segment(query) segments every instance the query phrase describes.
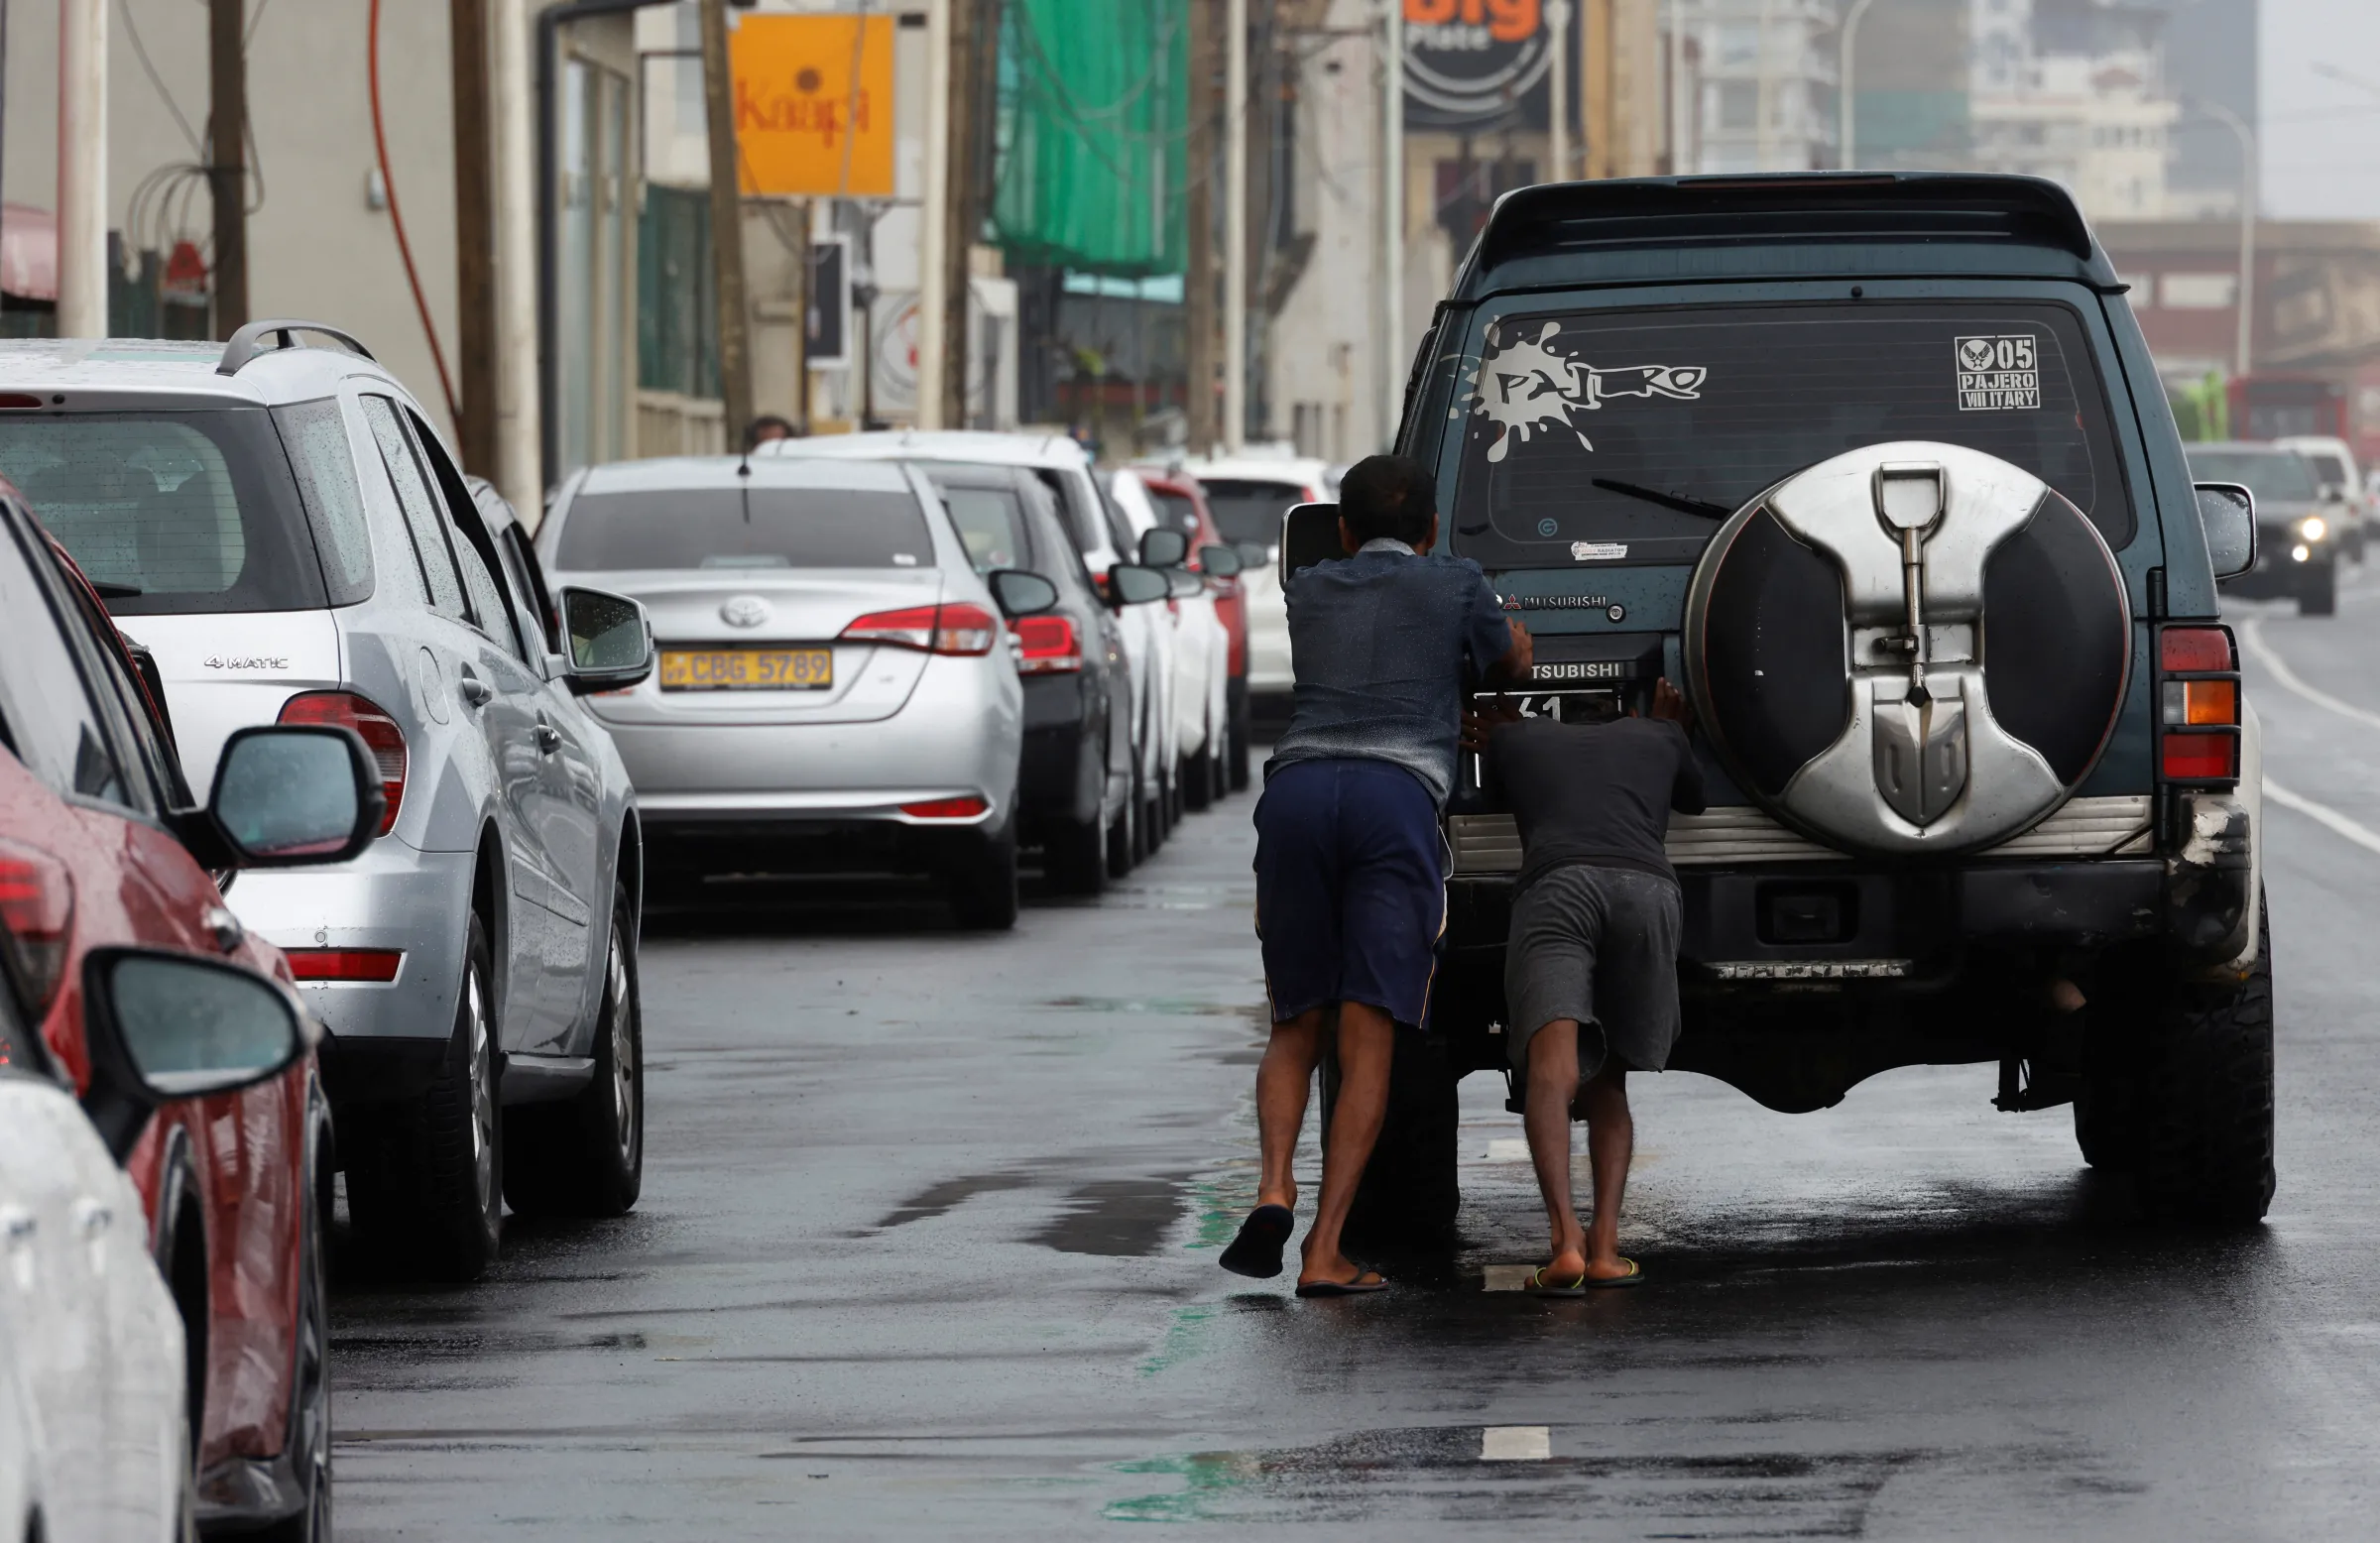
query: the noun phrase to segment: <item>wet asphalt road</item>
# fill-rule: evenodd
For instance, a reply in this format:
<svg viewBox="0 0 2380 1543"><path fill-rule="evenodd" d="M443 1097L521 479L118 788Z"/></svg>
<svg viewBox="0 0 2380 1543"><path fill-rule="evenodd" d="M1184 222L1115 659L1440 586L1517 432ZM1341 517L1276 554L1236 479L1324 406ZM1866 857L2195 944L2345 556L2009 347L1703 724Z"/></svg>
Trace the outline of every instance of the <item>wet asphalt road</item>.
<svg viewBox="0 0 2380 1543"><path fill-rule="evenodd" d="M463 1291L357 1280L335 1302L341 1535L358 1540L1078 1537L1153 1521L1328 1537L2369 1537L2380 1488L2380 1284L2374 1281L2380 1036L2370 1005L2380 875L2380 584L2357 579L2334 621L2262 610L2248 659L2272 779L2334 819L2268 804L2265 854L2279 979L2281 1187L2268 1227L2244 1239L2168 1239L2138 1227L2123 1191L2082 1168L2067 1112L1997 1115L1992 1067L1905 1070L1870 1080L1829 1113L1780 1117L1701 1077L1637 1078L1640 1156L1624 1238L1653 1278L1644 1290L1558 1304L1499 1289L1540 1256L1542 1218L1499 1084L1467 1082L1465 1248L1438 1279L1356 1302L1308 1303L1218 1271L1214 1254L1252 1193L1251 1070L1261 1035L1247 795L1190 819L1161 856L1098 905L1033 904L1012 937L968 938L897 902L774 908L652 929L644 952L651 1128L644 1204L617 1224L515 1229L492 1278Z"/></svg>

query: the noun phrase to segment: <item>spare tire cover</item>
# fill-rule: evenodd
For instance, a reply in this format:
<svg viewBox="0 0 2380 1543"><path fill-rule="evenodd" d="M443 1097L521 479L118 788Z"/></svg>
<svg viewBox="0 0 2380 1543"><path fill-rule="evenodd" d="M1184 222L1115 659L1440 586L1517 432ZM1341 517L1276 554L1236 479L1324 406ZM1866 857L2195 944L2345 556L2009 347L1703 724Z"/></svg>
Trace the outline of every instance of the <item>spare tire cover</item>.
<svg viewBox="0 0 2380 1543"><path fill-rule="evenodd" d="M1875 856L1969 851L2013 837L2056 810L2090 772L2111 735L2126 693L2132 622L2122 575L2105 543L2081 510L2029 472L1990 455L1941 442L1905 441L1868 446L1817 464L1781 482L1731 516L1709 545L1690 584L1683 642L1690 697L1723 758L1747 790L1787 824L1847 851Z"/></svg>

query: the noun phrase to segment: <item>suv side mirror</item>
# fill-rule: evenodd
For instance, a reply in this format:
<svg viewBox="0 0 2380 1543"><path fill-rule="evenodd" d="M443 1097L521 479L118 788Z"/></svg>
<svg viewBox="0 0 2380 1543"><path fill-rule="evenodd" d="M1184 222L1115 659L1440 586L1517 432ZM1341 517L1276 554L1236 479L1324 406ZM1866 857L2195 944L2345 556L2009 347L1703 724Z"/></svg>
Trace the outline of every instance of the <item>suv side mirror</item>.
<svg viewBox="0 0 2380 1543"><path fill-rule="evenodd" d="M230 735L218 760L211 793L205 810L177 812L172 825L200 865L210 868L276 868L342 863L362 853L379 834L388 807L380 768L372 752L352 729L328 725L280 725L244 727Z"/></svg>
<svg viewBox="0 0 2380 1543"><path fill-rule="evenodd" d="M2240 576L2255 567L2258 553L2258 535L2253 493L2241 484L2209 482L2195 484L2195 494L2214 577L2220 580Z"/></svg>
<svg viewBox="0 0 2380 1543"><path fill-rule="evenodd" d="M1347 556L1340 535L1340 510L1337 504L1307 503L1294 506L1283 515L1283 531L1280 548L1283 587L1301 570L1320 562Z"/></svg>
<svg viewBox="0 0 2380 1543"><path fill-rule="evenodd" d="M558 598L567 648L565 683L572 694L585 695L635 686L648 677L654 667L654 651L650 624L643 606L633 599L592 588L565 587Z"/></svg>
<svg viewBox="0 0 2380 1543"><path fill-rule="evenodd" d="M1058 604L1059 592L1055 584L1043 575L1019 569L996 569L986 575L986 583L1005 617L1012 619L1048 612Z"/></svg>
<svg viewBox="0 0 2380 1543"><path fill-rule="evenodd" d="M234 1092L278 1076L303 1053L313 1040L290 993L275 981L237 964L141 947L90 950L83 968L85 1037L93 1071L83 1105L112 1153L122 1162L157 1108L172 1100Z"/></svg>
<svg viewBox="0 0 2380 1543"><path fill-rule="evenodd" d="M1116 563L1108 570L1107 583L1111 605L1117 609L1130 605L1144 604L1168 598L1171 592L1171 580L1163 569L1137 564Z"/></svg>
<svg viewBox="0 0 2380 1543"><path fill-rule="evenodd" d="M1141 533L1138 544L1138 560L1141 565L1159 568L1178 566L1187 560L1189 550L1189 537L1181 531L1159 527Z"/></svg>
<svg viewBox="0 0 2380 1543"><path fill-rule="evenodd" d="M1244 564L1241 552L1234 545L1210 544L1199 548L1198 559L1201 570L1210 578L1223 579L1235 577L1243 570Z"/></svg>
<svg viewBox="0 0 2380 1543"><path fill-rule="evenodd" d="M1267 566L1272 561L1272 551L1264 543L1255 541L1240 541L1231 543L1240 556L1242 573L1250 572Z"/></svg>

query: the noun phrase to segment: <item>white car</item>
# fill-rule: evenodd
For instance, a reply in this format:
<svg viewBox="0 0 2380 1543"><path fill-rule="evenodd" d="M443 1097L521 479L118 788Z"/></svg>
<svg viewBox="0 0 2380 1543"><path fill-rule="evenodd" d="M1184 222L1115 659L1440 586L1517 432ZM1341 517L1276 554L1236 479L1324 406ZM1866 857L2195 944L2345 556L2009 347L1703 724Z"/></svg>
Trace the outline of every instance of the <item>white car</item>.
<svg viewBox="0 0 2380 1543"><path fill-rule="evenodd" d="M1117 503L1103 488L1084 447L1064 435L1004 433L964 430L893 430L774 440L761 445L755 456L815 457L1018 466L1031 470L1055 494L1087 567L1105 592L1110 567L1132 560L1135 537ZM1137 752L1128 845L1134 863L1155 850L1171 826L1170 811L1176 807L1170 699L1172 633L1158 607L1134 604L1118 613L1131 679L1133 736Z"/></svg>
<svg viewBox="0 0 2380 1543"><path fill-rule="evenodd" d="M2326 498L2336 498L2347 517L2341 521L2341 550L2349 557L2360 561L2375 519L2380 519L2380 498L2367 491L2353 449L2346 441L2334 436L2283 436L2274 441L2278 447L2299 451L2313 466Z"/></svg>
<svg viewBox="0 0 2380 1543"><path fill-rule="evenodd" d="M181 1318L152 1253L143 1201L120 1162L167 1099L232 1092L280 1074L305 1048L307 1034L290 991L238 965L151 949L109 948L86 955L84 1023L93 1068L85 1111L18 1006L12 982L0 971L0 1538L76 1543L181 1543L195 1536L185 1338Z"/></svg>
<svg viewBox="0 0 2380 1543"><path fill-rule="evenodd" d="M1201 483L1215 524L1227 541L1262 543L1269 554L1267 563L1244 569L1242 581L1248 609L1249 648L1248 674L1250 696L1259 714L1285 715L1293 683L1285 603L1277 561L1282 516L1295 504L1333 500L1335 484L1328 462L1312 458L1244 456L1182 462L1179 470Z"/></svg>
<svg viewBox="0 0 2380 1543"><path fill-rule="evenodd" d="M1229 789L1224 753L1229 724L1230 636L1218 615L1214 594L1204 579L1185 567L1180 570L1175 594L1166 610L1175 645L1171 693L1176 749L1176 783L1188 808L1203 809ZM1131 525L1137 550L1147 534L1165 525L1140 474L1127 468L1110 475L1108 488Z"/></svg>

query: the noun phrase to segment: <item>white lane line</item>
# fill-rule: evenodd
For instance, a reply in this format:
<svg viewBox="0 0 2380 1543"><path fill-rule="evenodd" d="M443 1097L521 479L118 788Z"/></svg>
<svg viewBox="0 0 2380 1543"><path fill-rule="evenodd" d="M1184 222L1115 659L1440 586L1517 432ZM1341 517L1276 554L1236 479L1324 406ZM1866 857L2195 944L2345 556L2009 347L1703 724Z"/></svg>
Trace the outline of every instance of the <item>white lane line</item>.
<svg viewBox="0 0 2380 1543"><path fill-rule="evenodd" d="M2380 855L2380 833L2325 805L2297 793L2276 782L2268 773L2262 778L2262 792L2265 797L2312 819L2350 841Z"/></svg>
<svg viewBox="0 0 2380 1543"><path fill-rule="evenodd" d="M1483 1427L1481 1459L1485 1461L1528 1461L1541 1462L1550 1460L1550 1428L1545 1426Z"/></svg>
<svg viewBox="0 0 2380 1543"><path fill-rule="evenodd" d="M2380 714L2355 706L2319 689L2305 681L2264 639L2259 618L2250 618L2242 626L2241 635L2249 650L2287 690L2334 713L2373 728L2380 728Z"/></svg>

